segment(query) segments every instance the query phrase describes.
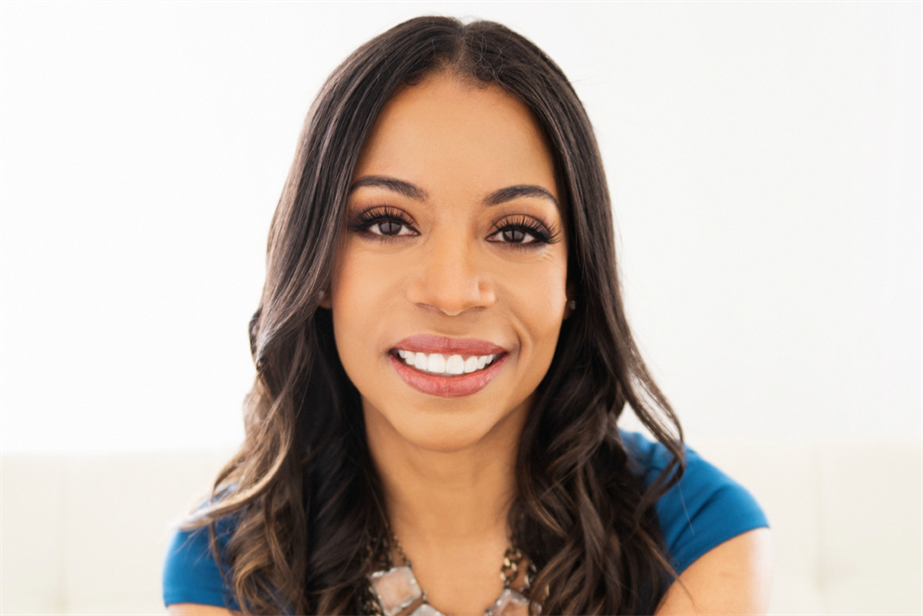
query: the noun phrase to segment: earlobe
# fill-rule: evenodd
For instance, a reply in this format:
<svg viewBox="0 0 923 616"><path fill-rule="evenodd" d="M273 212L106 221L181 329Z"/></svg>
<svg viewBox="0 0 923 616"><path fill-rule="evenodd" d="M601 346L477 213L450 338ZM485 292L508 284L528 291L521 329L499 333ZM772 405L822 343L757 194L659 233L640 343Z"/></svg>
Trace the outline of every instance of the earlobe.
<svg viewBox="0 0 923 616"><path fill-rule="evenodd" d="M575 286L573 282L568 282L566 288L566 296L567 300L565 304L565 309L563 319L568 319L576 308L577 303L575 297Z"/></svg>
<svg viewBox="0 0 923 616"><path fill-rule="evenodd" d="M332 301L330 295L327 291L321 291L318 295L319 301L318 306L329 310L332 309Z"/></svg>
<svg viewBox="0 0 923 616"><path fill-rule="evenodd" d="M572 299L568 299L565 305L565 309L563 319L566 320L571 316L576 307L576 300Z"/></svg>

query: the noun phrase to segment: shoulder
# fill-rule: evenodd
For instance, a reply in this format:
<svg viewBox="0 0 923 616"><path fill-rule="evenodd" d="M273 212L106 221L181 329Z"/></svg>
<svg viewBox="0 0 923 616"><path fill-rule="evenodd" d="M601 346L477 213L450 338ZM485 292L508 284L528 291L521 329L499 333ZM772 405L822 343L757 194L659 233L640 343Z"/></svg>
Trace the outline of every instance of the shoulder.
<svg viewBox="0 0 923 616"><path fill-rule="evenodd" d="M216 560L211 547L209 527L205 526L192 530L174 530L170 538L164 562L162 582L164 604L168 606L178 604L196 604L214 606L238 610L239 607L227 582L229 578L229 563L227 559L227 545L236 528L236 519L229 517L217 521L215 525L218 551L221 564Z"/></svg>
<svg viewBox="0 0 923 616"><path fill-rule="evenodd" d="M690 565L668 589L659 604L656 614L660 616L695 614L766 614L769 607L772 572L771 542L768 528L756 528L736 536L711 549Z"/></svg>
<svg viewBox="0 0 923 616"><path fill-rule="evenodd" d="M240 614L240 612L230 610L226 608L201 604L191 604L178 603L167 606L167 613L171 616L235 616Z"/></svg>
<svg viewBox="0 0 923 616"><path fill-rule="evenodd" d="M666 545L676 572L681 573L706 553L727 541L755 529L768 527L768 522L759 504L747 490L716 467L702 458L691 448L685 447L686 470L679 482L659 499L655 507ZM671 462L673 456L663 444L648 439L639 434L621 431L623 442L645 486L649 486Z"/></svg>

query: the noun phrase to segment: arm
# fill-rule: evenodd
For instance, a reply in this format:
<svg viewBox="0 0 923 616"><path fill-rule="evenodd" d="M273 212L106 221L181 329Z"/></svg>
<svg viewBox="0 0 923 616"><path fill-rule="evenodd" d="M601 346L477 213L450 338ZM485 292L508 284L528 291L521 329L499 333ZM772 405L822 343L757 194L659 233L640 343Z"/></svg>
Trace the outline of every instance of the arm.
<svg viewBox="0 0 923 616"><path fill-rule="evenodd" d="M766 614L769 606L771 575L771 542L768 528L759 528L744 533L724 542L707 552L690 565L668 589L656 612L657 616L676 616L682 614Z"/></svg>
<svg viewBox="0 0 923 616"><path fill-rule="evenodd" d="M215 606L198 604L183 603L167 605L167 613L171 616L232 616L240 612L233 612L225 608Z"/></svg>

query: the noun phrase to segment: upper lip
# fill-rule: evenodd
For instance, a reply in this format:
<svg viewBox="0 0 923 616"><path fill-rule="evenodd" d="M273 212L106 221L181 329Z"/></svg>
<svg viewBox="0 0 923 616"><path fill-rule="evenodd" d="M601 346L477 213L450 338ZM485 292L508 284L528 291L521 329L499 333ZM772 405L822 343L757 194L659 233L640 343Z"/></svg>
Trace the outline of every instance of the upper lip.
<svg viewBox="0 0 923 616"><path fill-rule="evenodd" d="M396 343L394 348L408 351L426 353L437 353L445 355L470 355L479 356L502 353L507 351L502 347L484 340L465 338L454 338L430 334L418 334L407 337Z"/></svg>

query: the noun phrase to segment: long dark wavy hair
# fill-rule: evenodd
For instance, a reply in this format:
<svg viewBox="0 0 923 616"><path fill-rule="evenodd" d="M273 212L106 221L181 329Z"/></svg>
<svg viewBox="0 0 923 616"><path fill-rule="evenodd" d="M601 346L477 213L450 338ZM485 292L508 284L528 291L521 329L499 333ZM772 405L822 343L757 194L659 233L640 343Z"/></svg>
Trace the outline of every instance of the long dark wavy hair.
<svg viewBox="0 0 923 616"><path fill-rule="evenodd" d="M516 468L517 495L508 518L512 539L538 567L532 598L546 614L619 614L652 612L672 578L653 504L683 474L682 431L672 409L646 369L627 324L616 267L614 233L607 184L593 130L581 102L560 68L529 40L496 23L481 20L467 24L446 17L419 17L398 25L360 47L333 72L310 109L271 226L268 243L267 276L260 303L250 323L250 343L258 375L245 406L245 442L215 480L209 505L194 512L186 528L210 525L213 552L218 556L214 522L230 515L237 524L223 554L230 586L246 613L356 614L370 571L369 548L387 535L382 488L369 456L359 394L346 375L336 352L330 312L318 306L322 292L329 288L352 173L363 146L383 106L399 86L415 83L429 73L442 71L476 83L496 85L528 106L543 128L553 154L569 232L568 280L576 290L577 308L563 324L552 364L539 386L521 437ZM630 460L616 424L626 404L674 457L672 464L646 489Z"/></svg>

